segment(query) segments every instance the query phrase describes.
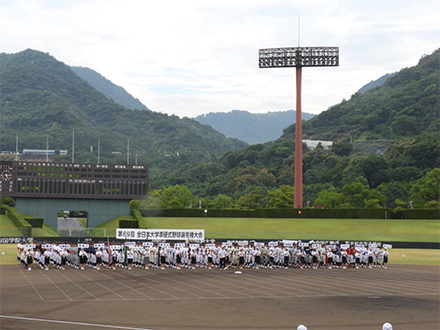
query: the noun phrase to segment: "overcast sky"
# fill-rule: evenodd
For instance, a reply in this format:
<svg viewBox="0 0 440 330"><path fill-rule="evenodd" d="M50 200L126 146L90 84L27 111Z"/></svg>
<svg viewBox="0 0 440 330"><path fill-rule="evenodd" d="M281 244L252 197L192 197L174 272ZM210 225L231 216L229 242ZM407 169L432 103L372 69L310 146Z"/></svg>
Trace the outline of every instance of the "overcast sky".
<svg viewBox="0 0 440 330"><path fill-rule="evenodd" d="M0 0L0 52L15 53L29 48L49 53L58 60L70 65L91 68L125 89L153 111L190 117L211 112L226 112L237 109L258 113L289 110L295 108L295 72L294 68L258 69L258 48L298 47L298 15L300 15L300 46L340 46L340 66L336 67L303 69L302 111L316 114L350 96L367 83L385 74L416 65L422 54L430 54L440 46L440 1L386 0L357 1L349 0L309 0L305 1L235 0L210 1L204 0L153 1L109 0L68 1L52 0Z"/></svg>

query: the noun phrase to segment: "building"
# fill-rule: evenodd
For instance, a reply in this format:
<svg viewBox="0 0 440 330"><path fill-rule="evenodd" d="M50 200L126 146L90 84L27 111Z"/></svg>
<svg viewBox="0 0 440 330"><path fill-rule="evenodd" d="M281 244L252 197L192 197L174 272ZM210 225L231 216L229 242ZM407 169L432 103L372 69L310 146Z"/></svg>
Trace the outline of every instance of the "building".
<svg viewBox="0 0 440 330"><path fill-rule="evenodd" d="M0 161L0 192L2 196L14 197L16 203L16 207L19 212L36 217L43 217L48 225L56 227L57 221L57 213L61 210L79 210L88 212L89 227L94 227L116 215L129 215L129 201L133 199L142 199L148 197L148 165L126 165L59 163L36 161Z"/></svg>
<svg viewBox="0 0 440 330"><path fill-rule="evenodd" d="M333 142L331 141L310 140L302 140L302 142L306 144L309 149L315 149L320 143L324 150L328 150L332 148L333 144Z"/></svg>

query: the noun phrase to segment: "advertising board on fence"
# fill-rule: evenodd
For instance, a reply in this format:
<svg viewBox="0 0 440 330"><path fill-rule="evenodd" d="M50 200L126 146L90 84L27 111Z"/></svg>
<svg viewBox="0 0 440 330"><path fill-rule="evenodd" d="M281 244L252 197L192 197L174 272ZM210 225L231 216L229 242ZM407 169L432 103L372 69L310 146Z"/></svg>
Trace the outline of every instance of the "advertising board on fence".
<svg viewBox="0 0 440 330"><path fill-rule="evenodd" d="M134 229L116 228L116 239L139 240L200 240L204 239L204 229L199 229L186 230L180 229L177 230L173 229Z"/></svg>

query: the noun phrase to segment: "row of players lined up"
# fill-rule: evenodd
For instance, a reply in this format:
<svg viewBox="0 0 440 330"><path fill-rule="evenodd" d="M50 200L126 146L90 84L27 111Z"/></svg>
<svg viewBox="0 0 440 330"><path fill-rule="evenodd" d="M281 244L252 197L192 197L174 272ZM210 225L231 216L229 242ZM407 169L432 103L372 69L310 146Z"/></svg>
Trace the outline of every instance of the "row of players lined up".
<svg viewBox="0 0 440 330"><path fill-rule="evenodd" d="M386 268L391 245L376 243L366 245L342 244L336 241L325 243L290 241L264 243L240 241L240 245L236 242L227 242L214 244L184 243L163 243L145 242L141 243L127 242L123 244L90 243L66 244L17 244L17 257L27 269L31 271L32 263L36 263L43 269L48 270L51 263L54 267L64 270L66 264L74 268L84 270L86 265L100 271L102 265L111 269L118 267L130 270L134 267L147 269L152 268L164 269L168 267L177 269L186 268L192 269L199 268L217 268L221 270L232 267L241 269L245 267L260 268L287 268L291 267L300 268L340 268L381 267Z"/></svg>

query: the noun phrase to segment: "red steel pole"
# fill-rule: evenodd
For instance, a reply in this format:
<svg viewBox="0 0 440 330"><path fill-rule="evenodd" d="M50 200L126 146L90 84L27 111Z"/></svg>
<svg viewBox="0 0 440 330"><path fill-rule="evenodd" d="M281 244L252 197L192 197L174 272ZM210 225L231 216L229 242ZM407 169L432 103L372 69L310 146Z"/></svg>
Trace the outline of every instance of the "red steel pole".
<svg viewBox="0 0 440 330"><path fill-rule="evenodd" d="M301 89L302 71L302 67L298 66L296 68L296 119L295 154L295 170L294 193L294 208L303 208L303 189L302 152L302 126L301 103Z"/></svg>

